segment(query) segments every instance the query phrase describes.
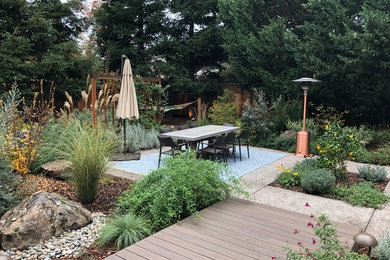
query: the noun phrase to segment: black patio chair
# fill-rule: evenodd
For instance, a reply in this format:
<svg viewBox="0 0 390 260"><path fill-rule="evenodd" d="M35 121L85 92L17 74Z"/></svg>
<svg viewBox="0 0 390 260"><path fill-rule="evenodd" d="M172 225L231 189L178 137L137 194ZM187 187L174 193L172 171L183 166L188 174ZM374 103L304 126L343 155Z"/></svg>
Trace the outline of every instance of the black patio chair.
<svg viewBox="0 0 390 260"><path fill-rule="evenodd" d="M197 123L191 123L189 126L189 128L193 128L198 127Z"/></svg>
<svg viewBox="0 0 390 260"><path fill-rule="evenodd" d="M249 131L247 130L242 130L242 131L236 138L235 145L238 145L239 147L240 161L242 160L241 153L241 147L242 145L246 145L247 147L248 158L250 158L249 149Z"/></svg>
<svg viewBox="0 0 390 260"><path fill-rule="evenodd" d="M176 143L175 143L171 137L165 137L158 135L158 139L160 144L159 153L158 169L160 167L161 155L164 154L174 156L176 151L179 151L180 146ZM163 146L164 147L170 147L170 149L166 151L162 151Z"/></svg>
<svg viewBox="0 0 390 260"><path fill-rule="evenodd" d="M213 159L215 160L216 159L218 155L222 155L223 157L224 162L227 162L225 146L225 136L218 136L216 140L212 143L208 144L209 145L205 148L201 149L197 152L197 158L198 158L200 153L201 155L205 154L209 154L213 155Z"/></svg>
<svg viewBox="0 0 390 260"><path fill-rule="evenodd" d="M231 132L227 134L225 138L225 147L226 157L232 147L232 152L234 160L234 162L236 161L235 157L236 143L236 134L235 132Z"/></svg>

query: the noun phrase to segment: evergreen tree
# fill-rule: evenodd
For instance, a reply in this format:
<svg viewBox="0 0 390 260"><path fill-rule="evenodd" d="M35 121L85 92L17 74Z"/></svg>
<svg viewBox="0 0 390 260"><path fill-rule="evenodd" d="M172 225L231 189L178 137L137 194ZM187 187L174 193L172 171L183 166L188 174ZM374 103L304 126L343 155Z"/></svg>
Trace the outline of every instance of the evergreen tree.
<svg viewBox="0 0 390 260"><path fill-rule="evenodd" d="M300 74L300 69L297 65L294 58L294 50L298 41L297 37L294 33L294 29L297 24L302 23L303 16L303 12L299 1L288 1L276 0L272 1L254 0L239 0L235 1L225 0L219 0L220 14L220 18L223 25L223 34L225 41L225 48L229 56L229 62L232 70L240 83L251 88L259 88L270 97L276 97L282 94L290 94L295 92L291 87L290 80Z"/></svg>
<svg viewBox="0 0 390 260"><path fill-rule="evenodd" d="M221 69L222 62L226 61L226 55L222 47L223 41L219 24L218 23L218 11L217 0L196 0L192 1L176 0L171 0L169 3L170 12L169 16L169 33L157 48L157 54L160 60L156 65L156 71L160 72L164 77L166 82L170 87L170 94L183 93L193 98L200 96L211 98L218 91L217 86L218 73Z"/></svg>
<svg viewBox="0 0 390 260"><path fill-rule="evenodd" d="M46 1L36 0L32 1L18 0L5 0L0 2L0 83L9 88L13 82L17 82L21 90L25 95L34 91L39 87L39 80L43 79L49 82L54 82L57 92L62 95L64 90L77 95L79 90L85 86L85 80L92 67L92 61L81 56L76 38L82 30L84 23L77 13L81 10L81 1L71 1L63 3L59 0L50 0Z"/></svg>
<svg viewBox="0 0 390 260"><path fill-rule="evenodd" d="M120 69L121 63L121 56L125 55L130 58L132 65L134 74L138 74L144 76L153 75L152 71L153 51L154 47L159 43L161 38L164 33L164 25L166 22L166 17L165 13L167 6L166 0L154 0L150 1L138 0L120 0L116 1L108 1L102 4L100 8L95 14L96 24L96 33L99 52L107 61L109 69L115 71Z"/></svg>

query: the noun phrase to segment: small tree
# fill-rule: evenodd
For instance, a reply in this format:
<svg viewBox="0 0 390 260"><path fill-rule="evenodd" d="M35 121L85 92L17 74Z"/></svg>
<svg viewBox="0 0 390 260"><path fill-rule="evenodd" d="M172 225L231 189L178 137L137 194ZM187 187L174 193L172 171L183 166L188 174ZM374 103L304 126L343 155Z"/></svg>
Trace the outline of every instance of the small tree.
<svg viewBox="0 0 390 260"><path fill-rule="evenodd" d="M253 105L246 103L244 104L244 108L241 120L244 128L249 129L252 135L256 137L262 137L267 136L272 131L270 130L273 125L267 117L268 108L265 99L264 93L260 90L255 90L254 92L255 96Z"/></svg>
<svg viewBox="0 0 390 260"><path fill-rule="evenodd" d="M360 150L361 145L357 137L353 128L346 127L342 127L339 123L329 123L325 125L325 133L318 139L317 149L320 155L318 161L320 168L325 168L329 170L338 177L345 176L346 168L345 161L349 159L353 161L355 160L356 153Z"/></svg>
<svg viewBox="0 0 390 260"><path fill-rule="evenodd" d="M213 124L222 125L223 123L227 123L234 124L236 123L238 119L237 112L237 108L235 104L234 103L235 97L234 92L228 89L225 89L223 95L218 97L213 103L213 106L209 108L210 113L209 116Z"/></svg>

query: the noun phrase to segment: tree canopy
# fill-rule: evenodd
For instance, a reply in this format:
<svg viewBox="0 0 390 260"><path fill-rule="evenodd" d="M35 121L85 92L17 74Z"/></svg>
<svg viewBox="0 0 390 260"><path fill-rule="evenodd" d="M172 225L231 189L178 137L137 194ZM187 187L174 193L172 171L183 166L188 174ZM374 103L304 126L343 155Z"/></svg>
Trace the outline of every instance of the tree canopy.
<svg viewBox="0 0 390 260"><path fill-rule="evenodd" d="M54 83L58 92L63 93L64 89L73 94L85 86L85 80L93 65L92 60L82 56L77 41L77 37L83 29L84 21L77 13L82 9L81 1L71 1L63 3L59 0L50 0L46 1L36 0L32 1L20 0L2 0L0 4L0 81L3 85L2 92L9 88L15 81L23 93L27 94L35 91L41 79Z"/></svg>
<svg viewBox="0 0 390 260"><path fill-rule="evenodd" d="M290 81L301 76L315 76L324 82L320 85L313 88L311 98L317 103L335 107L340 110L349 110L349 122L389 123L390 119L390 76L388 72L390 57L390 6L383 0L364 0L354 1L332 0L310 0L306 1L292 0L267 1L259 0L219 0L221 20L224 24L223 33L230 64L240 83L263 90L267 95L292 95L294 86Z"/></svg>
<svg viewBox="0 0 390 260"><path fill-rule="evenodd" d="M96 42L95 50L86 53L98 53L110 71L119 71L121 54L127 55L132 61L134 75L161 76L172 96L183 92L191 97L201 96L211 100L219 89L217 84L227 79L236 81L248 89L259 89L271 100L281 96L287 99L296 98L302 94L300 88L290 80L304 76L314 76L324 82L310 90L310 99L317 105L322 104L335 107L340 111L349 110L349 123L363 123L388 124L390 120L390 22L390 7L387 0L226 0L112 0L103 2L93 13ZM58 0L1 0L0 5L0 82L7 88L16 81L24 93L32 92L40 79L53 80L59 91L65 90L74 94L83 87L87 75L99 65L92 57L87 57L80 51L77 40L81 32L86 30L85 19L81 14L83 0L62 1Z"/></svg>
<svg viewBox="0 0 390 260"><path fill-rule="evenodd" d="M121 0L117 1L106 1L95 14L96 20L96 32L99 52L108 61L110 69L114 71L120 69L120 58L123 54L131 58L134 73L142 76L159 75L164 78L164 84L170 86L171 93L186 93L194 97L204 94L217 87L215 80L216 73L211 73L220 67L220 63L226 59L222 44L222 38L217 19L217 0L196 0L192 1L174 0L154 0L150 1L136 0ZM202 70L202 75L195 75Z"/></svg>

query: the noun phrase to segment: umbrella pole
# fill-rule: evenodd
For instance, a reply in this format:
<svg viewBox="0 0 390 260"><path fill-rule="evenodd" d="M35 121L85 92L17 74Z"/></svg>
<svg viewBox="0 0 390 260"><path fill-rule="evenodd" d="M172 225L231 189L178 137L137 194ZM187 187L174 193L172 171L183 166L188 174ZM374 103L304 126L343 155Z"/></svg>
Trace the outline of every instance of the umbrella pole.
<svg viewBox="0 0 390 260"><path fill-rule="evenodd" d="M124 150L126 154L127 152L127 145L126 130L126 119L122 119L123 121L122 120L123 125L123 129L124 133L123 132L124 140Z"/></svg>

